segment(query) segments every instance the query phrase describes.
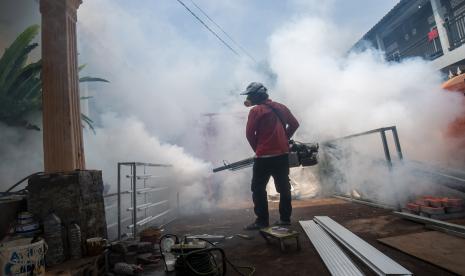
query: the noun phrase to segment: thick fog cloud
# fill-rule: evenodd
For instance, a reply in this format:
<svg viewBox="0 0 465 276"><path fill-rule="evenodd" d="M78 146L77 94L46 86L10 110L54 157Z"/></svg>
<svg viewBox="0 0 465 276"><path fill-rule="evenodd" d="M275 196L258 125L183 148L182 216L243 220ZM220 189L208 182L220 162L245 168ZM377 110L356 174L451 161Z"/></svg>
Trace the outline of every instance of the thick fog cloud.
<svg viewBox="0 0 465 276"><path fill-rule="evenodd" d="M397 125L406 152L411 158L430 159L446 152L445 129L460 113L463 108L460 95L441 90L442 76L431 64L420 59L412 59L399 63L389 63L383 60L382 53L371 50L361 53L347 53L346 47L341 47L345 33L330 22L317 18L308 18L292 23L278 30L271 38L270 57L272 68L278 75L277 90L299 114L303 125L300 135L318 140L338 137L384 126ZM311 36L304 35L316 29L324 30L320 32L313 32Z"/></svg>
<svg viewBox="0 0 465 276"><path fill-rule="evenodd" d="M292 107L302 124L297 138L306 141L323 141L382 127L397 126L404 155L408 159L455 167L463 166L463 149L457 146L446 134L449 124L464 111L462 95L445 91L440 88L444 77L431 64L418 58L406 60L401 63L389 63L383 60L383 54L374 50L347 53L347 47L343 47L347 32L327 20L316 17L298 19L282 27L273 34L270 40L270 65L278 77L276 90L288 105ZM331 175L331 180L324 183L337 184L339 191L350 193L355 190L364 197L394 205L401 204L411 196L434 193L437 189L432 180L415 174L413 168L406 164L390 172L385 163L379 161L385 158L379 134L368 137L359 138L338 146L336 149L322 149L326 156L331 158L331 165L336 174ZM395 151L391 151L395 160Z"/></svg>

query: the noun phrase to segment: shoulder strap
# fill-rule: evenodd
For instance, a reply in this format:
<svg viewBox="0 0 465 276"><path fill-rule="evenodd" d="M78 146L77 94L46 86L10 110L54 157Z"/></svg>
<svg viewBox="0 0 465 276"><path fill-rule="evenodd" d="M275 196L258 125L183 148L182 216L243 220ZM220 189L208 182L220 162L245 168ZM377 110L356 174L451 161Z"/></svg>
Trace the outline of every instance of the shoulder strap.
<svg viewBox="0 0 465 276"><path fill-rule="evenodd" d="M282 118L279 113L274 107L269 104L265 103L262 104L264 105L271 109L273 113L277 116L280 121L281 122L284 129L285 131L286 129L286 124Z"/></svg>

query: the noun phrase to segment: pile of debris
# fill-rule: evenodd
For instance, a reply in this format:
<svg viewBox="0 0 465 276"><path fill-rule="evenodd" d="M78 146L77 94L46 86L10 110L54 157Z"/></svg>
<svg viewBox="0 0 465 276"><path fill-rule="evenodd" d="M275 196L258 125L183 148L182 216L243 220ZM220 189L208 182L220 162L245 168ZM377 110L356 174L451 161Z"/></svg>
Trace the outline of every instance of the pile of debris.
<svg viewBox="0 0 465 276"><path fill-rule="evenodd" d="M161 255L158 249L158 244L161 234L161 229L154 227L150 227L140 232L140 239L136 240L125 240L112 242L108 247L108 262L109 270L115 274L112 275L137 275L146 269L155 268L161 265Z"/></svg>
<svg viewBox="0 0 465 276"><path fill-rule="evenodd" d="M161 258L154 245L149 242L127 241L121 241L110 244L108 258L109 269L117 275L136 275L140 272L144 271L143 267L149 265L155 265L159 263Z"/></svg>
<svg viewBox="0 0 465 276"><path fill-rule="evenodd" d="M413 202L407 203L403 211L409 213L435 219L443 220L464 218L465 216L464 203L463 199L457 198L440 197L428 196L425 196L418 198Z"/></svg>

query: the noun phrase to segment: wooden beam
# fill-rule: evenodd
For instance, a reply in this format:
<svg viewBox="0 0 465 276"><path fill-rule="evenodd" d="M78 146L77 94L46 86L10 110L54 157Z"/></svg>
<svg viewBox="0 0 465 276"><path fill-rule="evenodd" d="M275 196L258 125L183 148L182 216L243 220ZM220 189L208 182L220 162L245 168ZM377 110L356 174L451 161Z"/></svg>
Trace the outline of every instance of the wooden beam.
<svg viewBox="0 0 465 276"><path fill-rule="evenodd" d="M83 0L40 0L40 9L42 16L42 56L43 120L44 168L47 173L53 172L68 171L79 169L85 169L85 162L80 114L79 88L77 54L76 31L77 9Z"/></svg>

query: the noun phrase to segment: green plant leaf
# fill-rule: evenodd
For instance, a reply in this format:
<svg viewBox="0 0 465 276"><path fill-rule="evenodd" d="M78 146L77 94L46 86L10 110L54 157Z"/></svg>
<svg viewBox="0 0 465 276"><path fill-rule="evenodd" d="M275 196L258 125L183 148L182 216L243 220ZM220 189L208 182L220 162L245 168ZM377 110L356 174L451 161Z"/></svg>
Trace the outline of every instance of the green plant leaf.
<svg viewBox="0 0 465 276"><path fill-rule="evenodd" d="M30 113L42 110L42 83L41 79L42 63L40 60L26 65L29 54L39 45L36 43L31 43L34 38L39 32L39 25L34 25L29 27L18 36L12 44L8 47L0 58L0 121L10 126L21 127L29 129L40 130L38 126L32 124L25 119ZM83 127L89 127L95 133L94 122L90 118L81 113L81 122ZM109 82L108 80L101 78L86 76L79 79L80 82ZM85 63L77 68L80 72L86 67ZM92 96L80 97L81 100L86 100L92 98Z"/></svg>
<svg viewBox="0 0 465 276"><path fill-rule="evenodd" d="M104 82L109 83L109 81L105 79L96 77L84 76L86 77L81 77L79 80L79 82Z"/></svg>
<svg viewBox="0 0 465 276"><path fill-rule="evenodd" d="M19 101L22 100L26 101L32 99L36 99L41 98L42 93L41 92L41 82L40 78L39 78L32 76L27 79L26 79L16 87L15 88L14 92L11 97L14 99Z"/></svg>
<svg viewBox="0 0 465 276"><path fill-rule="evenodd" d="M30 45L31 42L38 33L39 29L39 25L34 25L29 27L19 35L11 45L11 46L6 49L4 53L0 59L0 93L6 93L5 88L5 83L8 77L9 76L14 75L14 70L22 63L24 59L34 47L34 45Z"/></svg>
<svg viewBox="0 0 465 276"><path fill-rule="evenodd" d="M39 45L35 43L30 45L23 49L22 48L22 53L11 67L10 69L9 67L9 72L5 80L4 86L7 92L15 80L19 77L17 76L21 75L23 72L23 70L26 64L27 59L30 52L31 51Z"/></svg>
<svg viewBox="0 0 465 276"><path fill-rule="evenodd" d="M42 67L41 65L41 61L38 61L38 62L30 64L20 70L18 70L17 75L12 78L11 83L10 85L5 88L7 92L7 94L12 95L16 97L21 96L16 94L18 90L18 87L24 82L31 78L39 78L39 76L41 72ZM36 92L40 93L41 88Z"/></svg>
<svg viewBox="0 0 465 276"><path fill-rule="evenodd" d="M82 71L87 65L88 64L83 64L78 67L78 72Z"/></svg>
<svg viewBox="0 0 465 276"><path fill-rule="evenodd" d="M94 124L93 120L89 118L89 117L84 114L81 113L81 119L91 130L94 134L95 136L96 132L95 129L93 125ZM84 123L83 126L84 127L85 127Z"/></svg>

